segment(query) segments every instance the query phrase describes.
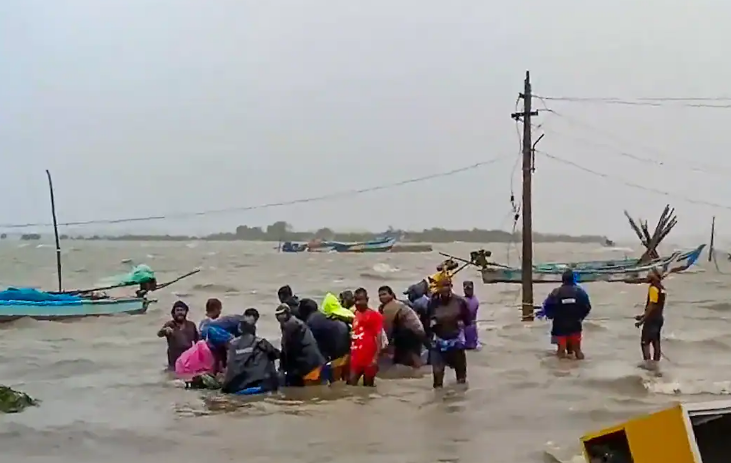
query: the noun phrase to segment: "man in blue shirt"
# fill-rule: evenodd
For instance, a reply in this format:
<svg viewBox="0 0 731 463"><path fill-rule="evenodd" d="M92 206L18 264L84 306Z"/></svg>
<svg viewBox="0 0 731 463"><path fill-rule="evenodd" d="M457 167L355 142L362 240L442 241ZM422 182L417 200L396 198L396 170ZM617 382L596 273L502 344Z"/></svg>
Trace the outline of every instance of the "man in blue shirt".
<svg viewBox="0 0 731 463"><path fill-rule="evenodd" d="M565 359L572 351L578 360L584 359L584 355L581 348L583 321L591 310L590 300L588 294L576 284L576 279L574 273L571 269L567 269L562 275L562 285L551 292L543 303L543 313L545 317L553 321L551 335L555 337L558 345L557 356Z"/></svg>

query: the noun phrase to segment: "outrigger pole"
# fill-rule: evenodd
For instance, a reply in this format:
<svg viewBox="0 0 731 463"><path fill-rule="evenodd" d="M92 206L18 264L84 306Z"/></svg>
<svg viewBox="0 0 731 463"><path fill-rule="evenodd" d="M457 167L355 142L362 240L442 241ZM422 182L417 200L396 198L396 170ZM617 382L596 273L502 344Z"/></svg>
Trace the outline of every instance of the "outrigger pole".
<svg viewBox="0 0 731 463"><path fill-rule="evenodd" d="M532 143L531 122L531 117L539 115L537 111L532 111L532 89L530 79L530 72L526 71L523 91L519 96L524 102L523 111L514 113L510 116L517 121L522 119L523 125L523 135L522 152L523 156L522 169L522 231L521 236L522 248L522 321L534 321L533 272L532 212L532 174L534 170L534 156L535 148Z"/></svg>
<svg viewBox="0 0 731 463"><path fill-rule="evenodd" d="M63 292L62 279L62 274L61 251L56 212L55 205L54 189L53 188L52 178L49 170L46 170L48 180L50 195L51 208L55 240L58 286L58 291Z"/></svg>
<svg viewBox="0 0 731 463"><path fill-rule="evenodd" d="M710 241L709 245L708 258L708 262L712 262L714 255L714 249L715 227L715 217L714 215L712 219L711 230Z"/></svg>

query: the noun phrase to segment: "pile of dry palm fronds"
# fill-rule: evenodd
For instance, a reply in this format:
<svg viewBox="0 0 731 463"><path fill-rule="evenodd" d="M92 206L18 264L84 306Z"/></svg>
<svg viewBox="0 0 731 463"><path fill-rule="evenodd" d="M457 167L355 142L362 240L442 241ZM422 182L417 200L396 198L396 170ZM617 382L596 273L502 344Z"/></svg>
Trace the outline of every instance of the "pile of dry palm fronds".
<svg viewBox="0 0 731 463"><path fill-rule="evenodd" d="M646 250L639 260L640 264L659 258L657 247L677 224L677 217L675 216L674 209L666 205L653 232L650 233L647 221L642 219L636 221L631 217L627 211L623 211L632 228L642 243Z"/></svg>

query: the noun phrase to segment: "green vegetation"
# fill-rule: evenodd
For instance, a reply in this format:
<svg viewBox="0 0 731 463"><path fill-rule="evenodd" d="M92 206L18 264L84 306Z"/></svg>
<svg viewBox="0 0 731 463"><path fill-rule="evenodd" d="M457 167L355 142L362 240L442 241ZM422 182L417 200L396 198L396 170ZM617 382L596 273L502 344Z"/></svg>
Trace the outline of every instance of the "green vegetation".
<svg viewBox="0 0 731 463"><path fill-rule="evenodd" d="M297 241L304 242L314 239L318 239L349 242L367 241L383 235L383 233L361 232L337 232L327 228L322 228L314 232L294 231L288 223L280 221L270 225L263 229L259 227L251 227L243 225L237 227L234 233L218 233L200 237L183 235L135 235L105 236L97 235L90 237L78 237L70 239L128 241L192 241L196 240L213 241ZM520 242L521 234L514 234L501 230L484 230L480 229L464 230L449 230L441 228L432 228L427 230L417 231L409 231L390 229L385 233L394 236L400 236L404 242L446 243L455 242L485 243ZM591 235L574 236L563 234L552 234L534 233L533 238L536 243L562 242L577 243L604 243L607 238L603 236Z"/></svg>
<svg viewBox="0 0 731 463"><path fill-rule="evenodd" d="M5 386L0 386L0 413L17 413L24 410L25 408L38 405L39 402L24 393Z"/></svg>

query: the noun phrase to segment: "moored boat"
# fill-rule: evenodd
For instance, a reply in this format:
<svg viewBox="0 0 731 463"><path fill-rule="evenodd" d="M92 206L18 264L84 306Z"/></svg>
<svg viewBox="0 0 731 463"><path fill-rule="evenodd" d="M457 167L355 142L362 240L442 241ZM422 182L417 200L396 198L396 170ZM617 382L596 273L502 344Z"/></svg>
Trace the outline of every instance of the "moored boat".
<svg viewBox="0 0 731 463"><path fill-rule="evenodd" d="M535 264L534 268L536 272L549 273L561 273L568 268L575 270L612 270L650 265L660 265L668 259L659 257L642 263L640 259L628 259L587 261L569 262L558 262ZM681 259L687 258L700 249L704 248L706 244L703 244L694 249L686 251L681 254Z"/></svg>
<svg viewBox="0 0 731 463"><path fill-rule="evenodd" d="M138 265L130 272L120 277L112 284L97 288L64 291L63 286L61 251L56 212L53 186L50 172L46 170L48 180L55 241L58 291L52 292L41 291L33 288L10 288L0 292L0 322L6 322L26 317L41 320L59 320L121 314L141 314L146 312L151 301L146 297L149 293L169 286L200 271L196 269L159 286L153 270L145 265ZM102 291L132 286L140 285L135 297L111 297Z"/></svg>
<svg viewBox="0 0 731 463"><path fill-rule="evenodd" d="M299 243L288 241L281 244L279 249L281 252L290 253L294 253L305 252L309 250L308 243Z"/></svg>
<svg viewBox="0 0 731 463"><path fill-rule="evenodd" d="M647 273L653 268L662 267L667 274L678 273L686 270L696 263L705 246L705 243L693 250L682 253L676 253L668 257L653 261L645 265L630 267L596 269L578 268L573 268L577 281L582 283L595 282L609 282L640 283L645 282ZM489 284L500 283L522 283L522 270L518 268L487 266L481 269L483 283ZM561 275L565 267L559 271L555 269L543 271L533 269L533 283L552 283L557 284L561 283Z"/></svg>
<svg viewBox="0 0 731 463"><path fill-rule="evenodd" d="M668 408L646 415L636 417L618 425L585 435L581 438L582 452L587 463L615 462L620 463L657 463L662 462L685 463L718 463L727 462L731 446L726 439L731 429L731 401L723 400L710 402L676 404Z"/></svg>
<svg viewBox="0 0 731 463"><path fill-rule="evenodd" d="M380 252L387 252L391 250L397 242L397 238L387 237L382 238L378 238L370 241L350 243L332 242L326 242L326 245L336 252L347 253L357 253Z"/></svg>
<svg viewBox="0 0 731 463"><path fill-rule="evenodd" d="M150 301L144 297L112 298L96 299L86 299L81 297L77 300L53 301L0 300L0 322L7 322L26 317L38 320L62 320L96 316L104 316L122 314L142 314L147 311Z"/></svg>

